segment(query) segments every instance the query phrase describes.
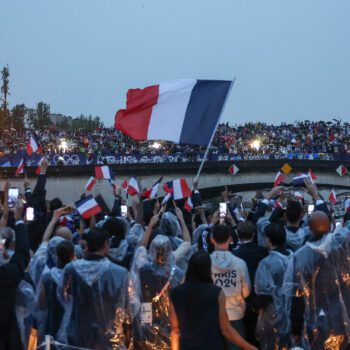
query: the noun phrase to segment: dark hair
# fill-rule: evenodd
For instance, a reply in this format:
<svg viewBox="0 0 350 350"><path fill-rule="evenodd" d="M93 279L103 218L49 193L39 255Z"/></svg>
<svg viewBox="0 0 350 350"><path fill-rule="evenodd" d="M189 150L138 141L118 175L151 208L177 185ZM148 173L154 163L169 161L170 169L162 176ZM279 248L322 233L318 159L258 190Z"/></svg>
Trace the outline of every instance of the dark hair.
<svg viewBox="0 0 350 350"><path fill-rule="evenodd" d="M286 212L285 210L287 220L291 223L295 223L301 218L303 210L301 203L298 201L291 200L293 201L289 201L286 208Z"/></svg>
<svg viewBox="0 0 350 350"><path fill-rule="evenodd" d="M345 214L343 218L343 223L345 223L350 220L350 211L348 210Z"/></svg>
<svg viewBox="0 0 350 350"><path fill-rule="evenodd" d="M58 260L58 267L60 268L64 268L70 261L71 263L72 258L74 255L74 246L72 242L68 240L64 240L57 245L56 249L56 253Z"/></svg>
<svg viewBox="0 0 350 350"><path fill-rule="evenodd" d="M52 213L53 211L62 207L63 207L63 205L62 201L58 198L57 197L55 198L50 201L49 208Z"/></svg>
<svg viewBox="0 0 350 350"><path fill-rule="evenodd" d="M103 230L107 231L109 235L109 237L116 236L121 240L125 238L125 227L124 222L120 219L113 217L111 217L107 219L103 225Z"/></svg>
<svg viewBox="0 0 350 350"><path fill-rule="evenodd" d="M286 242L286 233L284 227L280 225L276 224L269 224L266 228L265 232L266 234L266 238L268 238L272 244L273 246L280 247L284 247L284 246Z"/></svg>
<svg viewBox="0 0 350 350"><path fill-rule="evenodd" d="M240 222L237 227L237 234L239 239L242 240L252 240L254 237L256 232L256 228L254 224L253 223L249 221L244 221L246 222Z"/></svg>
<svg viewBox="0 0 350 350"><path fill-rule="evenodd" d="M198 251L192 255L189 261L188 267L186 275L186 281L190 280L194 280L205 283L213 283L211 275L211 260L209 254L203 251Z"/></svg>
<svg viewBox="0 0 350 350"><path fill-rule="evenodd" d="M90 253L98 252L100 250L104 247L105 243L108 239L108 233L104 230L103 230L95 228L90 230L86 236L87 246Z"/></svg>
<svg viewBox="0 0 350 350"><path fill-rule="evenodd" d="M216 243L219 244L226 243L228 240L232 235L232 229L230 226L226 225L216 225L215 227L214 225L212 236Z"/></svg>

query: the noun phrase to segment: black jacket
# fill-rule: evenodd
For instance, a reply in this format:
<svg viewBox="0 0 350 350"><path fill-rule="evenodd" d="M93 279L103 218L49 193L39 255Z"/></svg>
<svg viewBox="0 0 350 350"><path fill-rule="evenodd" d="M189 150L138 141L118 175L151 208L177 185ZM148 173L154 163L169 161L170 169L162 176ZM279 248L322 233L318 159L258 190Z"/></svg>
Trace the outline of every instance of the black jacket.
<svg viewBox="0 0 350 350"><path fill-rule="evenodd" d="M268 254L268 250L264 248L259 246L256 242L248 242L240 245L238 249L233 250L233 254L238 257L245 261L248 269L249 276L251 281L251 285L254 285L255 274L259 264L261 260L265 258ZM252 292L254 295L254 288L252 287Z"/></svg>
<svg viewBox="0 0 350 350"><path fill-rule="evenodd" d="M29 262L29 246L27 230L25 224L19 224L15 226L16 238L16 246L15 253L9 262L0 267L0 350L21 350L22 346L15 313L15 300L16 290L24 274L24 272Z"/></svg>

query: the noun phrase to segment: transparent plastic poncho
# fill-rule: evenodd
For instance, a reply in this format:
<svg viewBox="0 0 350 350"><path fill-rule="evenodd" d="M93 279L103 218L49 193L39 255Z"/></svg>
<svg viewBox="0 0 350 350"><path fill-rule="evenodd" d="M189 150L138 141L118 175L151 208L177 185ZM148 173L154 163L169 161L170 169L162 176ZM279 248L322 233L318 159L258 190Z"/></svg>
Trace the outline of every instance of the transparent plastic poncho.
<svg viewBox="0 0 350 350"><path fill-rule="evenodd" d="M35 313L35 317L38 325L38 342L40 343L44 341L44 335L50 335L55 339L56 339L62 319L63 319L64 309L57 297L57 288L61 285L61 281L63 270L55 267L51 269L45 269L37 287L37 301Z"/></svg>
<svg viewBox="0 0 350 350"><path fill-rule="evenodd" d="M272 297L273 302L269 304L266 308L260 310L256 331L257 336L260 341L261 349L265 350L276 349L282 349L290 344L290 339L289 335L290 327L289 316L290 312L291 298L286 296L283 292L283 286L285 274L288 264L292 256L292 252L287 256L275 251L270 251L269 255L260 262L255 277L255 291L257 295L267 295Z"/></svg>
<svg viewBox="0 0 350 350"><path fill-rule="evenodd" d="M141 224L134 224L127 233L125 239L121 241L118 247L116 248L110 248L109 251L109 256L114 260L119 263L123 261L126 257L127 255L131 255L132 256L137 246L141 239L144 232L144 230Z"/></svg>
<svg viewBox="0 0 350 350"><path fill-rule="evenodd" d="M165 212L162 216L160 222L159 228L161 232L161 234L168 237L171 243L172 249L174 250L183 242L182 237L182 230L179 222L177 218L173 213L169 212Z"/></svg>
<svg viewBox="0 0 350 350"><path fill-rule="evenodd" d="M64 239L60 237L53 237L47 242L43 242L35 253L30 263L29 268L29 273L35 286L37 286L40 280L42 274L45 268L51 269L53 267L57 266L58 260L56 252L56 248L58 244L64 241Z"/></svg>
<svg viewBox="0 0 350 350"><path fill-rule="evenodd" d="M15 309L18 327L20 332L21 341L24 349L26 349L29 337L33 322L33 318L32 316L35 306L35 292L33 286L25 280L21 280L21 281L16 290Z"/></svg>
<svg viewBox="0 0 350 350"><path fill-rule="evenodd" d="M345 238L341 235L328 234L316 241L310 241L295 253L289 265L286 273L284 293L290 296L303 298L305 306L302 339L304 349L345 349L350 342L350 251L349 236Z"/></svg>
<svg viewBox="0 0 350 350"><path fill-rule="evenodd" d="M58 340L66 344L91 349L107 350L114 349L121 350L128 349L130 340L131 320L129 297L129 278L127 270L112 263L106 258L90 260L82 259L68 264L63 271L62 283L58 290L58 296L64 306L64 315L58 336Z"/></svg>
<svg viewBox="0 0 350 350"><path fill-rule="evenodd" d="M134 325L134 344L135 350L156 350L161 350L170 349L170 328L169 309L170 305L169 293L170 289L180 284L184 275L183 271L176 266L170 241L168 237L161 235L157 235L151 243L148 254L144 247L139 247L136 252L132 268L132 277L136 286L137 294L141 308L137 310ZM146 309L148 314L144 314Z"/></svg>

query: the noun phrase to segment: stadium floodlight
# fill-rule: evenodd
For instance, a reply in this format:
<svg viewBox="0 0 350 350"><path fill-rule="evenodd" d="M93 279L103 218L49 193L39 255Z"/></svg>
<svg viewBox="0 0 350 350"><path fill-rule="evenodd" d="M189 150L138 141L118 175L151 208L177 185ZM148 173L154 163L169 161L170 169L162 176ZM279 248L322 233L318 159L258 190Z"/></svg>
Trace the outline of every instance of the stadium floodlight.
<svg viewBox="0 0 350 350"><path fill-rule="evenodd" d="M68 145L66 140L65 139L61 139L60 142L60 148L64 151L66 151L68 149Z"/></svg>
<svg viewBox="0 0 350 350"><path fill-rule="evenodd" d="M255 150L259 151L260 147L260 142L259 140L255 140L250 144L251 148L257 149Z"/></svg>
<svg viewBox="0 0 350 350"><path fill-rule="evenodd" d="M155 142L150 146L155 149L159 149L161 146L162 145L158 142Z"/></svg>

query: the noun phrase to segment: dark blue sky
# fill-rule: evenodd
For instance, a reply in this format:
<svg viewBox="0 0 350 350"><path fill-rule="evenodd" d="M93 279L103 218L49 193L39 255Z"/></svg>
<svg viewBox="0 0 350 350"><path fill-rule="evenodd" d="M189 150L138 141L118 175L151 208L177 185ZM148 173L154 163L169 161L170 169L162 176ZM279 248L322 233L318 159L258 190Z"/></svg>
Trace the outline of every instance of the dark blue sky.
<svg viewBox="0 0 350 350"><path fill-rule="evenodd" d="M338 117L350 121L350 0L296 0L292 1L268 0L83 0L0 0L0 67L7 63L10 67L10 104L23 103L31 107L41 100L50 104L52 112L75 116L81 114L99 115L107 125L113 124L115 111L125 106L125 95L128 88L145 86L167 80L183 78L220 79L237 79L222 119L236 124L250 120L277 123L304 119L317 120Z"/></svg>

